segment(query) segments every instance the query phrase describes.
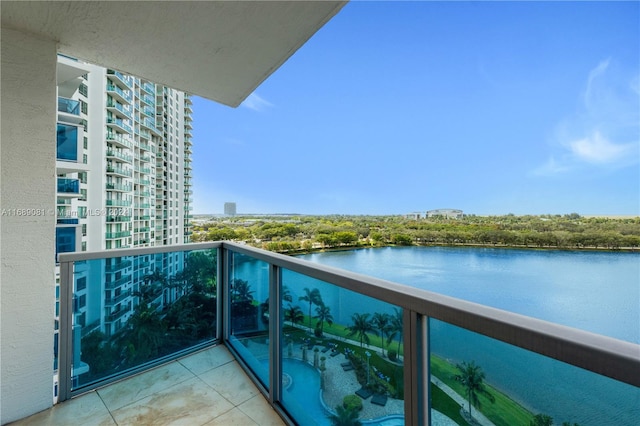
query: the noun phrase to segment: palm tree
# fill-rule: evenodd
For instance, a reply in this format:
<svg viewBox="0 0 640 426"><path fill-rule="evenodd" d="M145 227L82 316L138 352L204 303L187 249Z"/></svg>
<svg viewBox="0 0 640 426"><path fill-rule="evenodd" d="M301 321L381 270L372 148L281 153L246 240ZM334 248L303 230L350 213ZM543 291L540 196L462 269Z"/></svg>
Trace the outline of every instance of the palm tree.
<svg viewBox="0 0 640 426"><path fill-rule="evenodd" d="M359 426L362 424L358 419L359 414L357 410L344 408L341 404L335 407L336 414L330 414L328 417L330 421L333 426Z"/></svg>
<svg viewBox="0 0 640 426"><path fill-rule="evenodd" d="M253 300L253 291L247 281L240 279L234 279L232 286L232 301L237 302L249 302Z"/></svg>
<svg viewBox="0 0 640 426"><path fill-rule="evenodd" d="M302 311L299 306L293 306L289 305L289 307L285 310L284 315L285 320L287 320L291 322L292 326L293 326L297 323L302 323L304 316Z"/></svg>
<svg viewBox="0 0 640 426"><path fill-rule="evenodd" d="M308 317L309 319L309 327L311 330L311 318L312 320L311 311L312 305L320 305L322 302L322 298L318 289L316 288L311 290L305 287L304 289L305 295L299 297L299 301L304 301L309 303Z"/></svg>
<svg viewBox="0 0 640 426"><path fill-rule="evenodd" d="M395 314L390 316L390 320L387 332L388 333L387 342L387 346L397 337L398 341L398 345L397 354L400 355L400 347L402 342L403 336L403 314L402 309L398 308L394 308Z"/></svg>
<svg viewBox="0 0 640 426"><path fill-rule="evenodd" d="M381 337L382 343L382 356L384 356L384 349L385 337L390 329L390 316L387 314L378 313L374 313L372 320L373 324L379 331Z"/></svg>
<svg viewBox="0 0 640 426"><path fill-rule="evenodd" d="M333 323L333 318L330 312L330 307L323 304L316 308L317 315L313 317L317 319L317 323L316 327L320 329L320 336L324 335L323 334L323 329L325 321L330 327Z"/></svg>
<svg viewBox="0 0 640 426"><path fill-rule="evenodd" d="M370 314L367 313L363 314L354 313L352 316L353 325L346 328L349 332L348 337L357 336L360 342L360 345L362 348L365 341L368 345L370 343L370 339L367 333L371 333L377 336L377 332L369 319Z"/></svg>
<svg viewBox="0 0 640 426"><path fill-rule="evenodd" d="M291 293L288 287L287 286L283 286L283 293L282 297L283 301L285 301L291 303L293 300Z"/></svg>
<svg viewBox="0 0 640 426"><path fill-rule="evenodd" d="M483 381L485 376L480 366L477 366L473 360L469 363L464 362L461 364L457 364L456 367L460 370L461 374L455 376L456 380L462 383L467 391L467 397L469 404L469 415L472 419L471 408L471 404L479 408L480 404L478 394L483 394L493 403L495 400L494 396L485 388Z"/></svg>

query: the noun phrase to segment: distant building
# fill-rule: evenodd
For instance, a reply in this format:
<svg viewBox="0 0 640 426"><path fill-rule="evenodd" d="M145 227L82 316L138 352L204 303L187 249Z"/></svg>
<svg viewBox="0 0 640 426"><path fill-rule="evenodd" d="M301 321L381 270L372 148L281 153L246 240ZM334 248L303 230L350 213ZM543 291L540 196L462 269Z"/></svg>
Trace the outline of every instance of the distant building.
<svg viewBox="0 0 640 426"><path fill-rule="evenodd" d="M454 209L437 209L435 210L430 210L426 212L426 218L435 217L439 217L437 216L456 219L461 219L464 215L462 210Z"/></svg>
<svg viewBox="0 0 640 426"><path fill-rule="evenodd" d="M224 205L224 214L227 215L231 216L235 216L237 212L236 211L236 203L234 202L226 202Z"/></svg>
<svg viewBox="0 0 640 426"><path fill-rule="evenodd" d="M420 212L411 212L413 213L408 213L403 216L407 219L417 220L421 219L422 216Z"/></svg>

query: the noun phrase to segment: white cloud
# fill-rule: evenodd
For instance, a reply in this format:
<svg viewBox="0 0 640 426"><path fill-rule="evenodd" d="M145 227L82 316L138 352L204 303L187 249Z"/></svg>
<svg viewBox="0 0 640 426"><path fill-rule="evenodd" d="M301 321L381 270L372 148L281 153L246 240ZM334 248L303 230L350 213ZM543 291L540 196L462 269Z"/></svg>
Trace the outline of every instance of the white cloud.
<svg viewBox="0 0 640 426"><path fill-rule="evenodd" d="M584 138L570 142L569 146L574 157L579 160L595 164L610 164L624 162L634 155L637 155L634 144L630 143L624 144L618 144L614 143L602 136L599 132L595 131L590 135Z"/></svg>
<svg viewBox="0 0 640 426"><path fill-rule="evenodd" d="M250 94L241 105L242 106L258 112L262 111L266 109L274 106L273 104L258 95L254 92L255 93Z"/></svg>
<svg viewBox="0 0 640 426"><path fill-rule="evenodd" d="M631 77L611 59L606 59L589 71L582 97L582 102L575 114L559 122L554 133L552 151L547 162L533 171L535 175L550 176L587 168L600 168L613 169L631 166L640 162L640 85L637 70Z"/></svg>
<svg viewBox="0 0 640 426"><path fill-rule="evenodd" d="M601 62L593 69L589 73L586 88L584 94L584 102L587 109L593 104L594 100L594 85L597 84L597 79L605 74L608 68L610 63L610 58Z"/></svg>

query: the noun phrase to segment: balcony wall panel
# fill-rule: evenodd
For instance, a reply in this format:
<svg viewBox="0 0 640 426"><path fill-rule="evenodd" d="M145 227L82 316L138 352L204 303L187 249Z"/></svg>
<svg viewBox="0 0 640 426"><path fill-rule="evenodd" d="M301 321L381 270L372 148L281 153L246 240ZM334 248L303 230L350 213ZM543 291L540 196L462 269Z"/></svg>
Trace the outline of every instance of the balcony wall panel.
<svg viewBox="0 0 640 426"><path fill-rule="evenodd" d="M2 362L0 366L0 423L5 424L50 407L53 401L51 389L53 368L52 323L54 316L53 296L55 280L53 267L55 217L50 200L55 200L56 185L54 186L56 149L53 139L56 132L57 101L56 96L56 43L2 27L2 63L1 86L2 99L1 122L1 172L0 206L7 212L0 217L2 230L0 279L1 321L0 342Z"/></svg>

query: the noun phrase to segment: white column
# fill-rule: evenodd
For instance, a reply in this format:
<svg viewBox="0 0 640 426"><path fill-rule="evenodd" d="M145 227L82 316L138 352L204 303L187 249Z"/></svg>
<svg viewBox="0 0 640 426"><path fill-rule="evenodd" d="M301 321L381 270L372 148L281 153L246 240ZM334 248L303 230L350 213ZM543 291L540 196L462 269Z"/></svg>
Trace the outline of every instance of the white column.
<svg viewBox="0 0 640 426"><path fill-rule="evenodd" d="M2 27L1 38L1 91L0 184L0 307L0 423L4 424L48 408L52 405L53 363L53 339L55 287L54 266L55 223L56 87L56 43Z"/></svg>

